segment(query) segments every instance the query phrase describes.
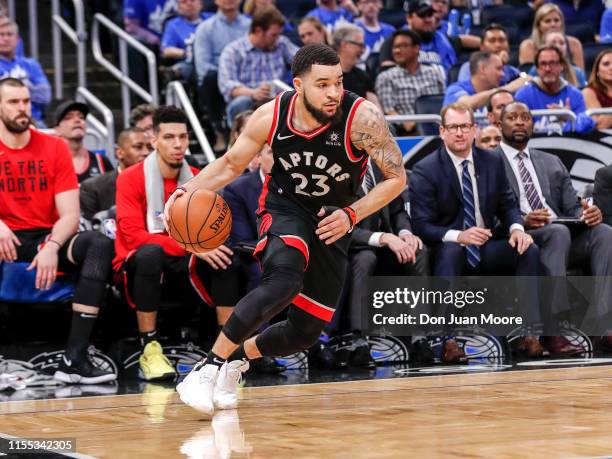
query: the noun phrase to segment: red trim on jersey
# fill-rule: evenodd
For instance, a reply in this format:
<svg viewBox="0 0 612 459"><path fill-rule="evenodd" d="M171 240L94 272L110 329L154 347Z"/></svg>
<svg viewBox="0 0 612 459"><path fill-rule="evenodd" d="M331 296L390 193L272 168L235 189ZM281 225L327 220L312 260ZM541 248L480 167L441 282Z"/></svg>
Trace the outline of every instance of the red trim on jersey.
<svg viewBox="0 0 612 459"><path fill-rule="evenodd" d="M281 235L280 237L283 242L288 246L295 248L301 252L305 258L306 263L305 265L305 269L307 268L309 260L309 250L307 245L305 241L301 237L294 235Z"/></svg>
<svg viewBox="0 0 612 459"><path fill-rule="evenodd" d="M189 261L189 279L192 286L196 292L204 302L211 307L214 307L215 305L212 299L197 273L196 266L196 257L192 254Z"/></svg>
<svg viewBox="0 0 612 459"><path fill-rule="evenodd" d="M260 237L264 235L268 230L272 224L273 219L271 213L267 213L263 215L262 214L259 231L259 235Z"/></svg>
<svg viewBox="0 0 612 459"><path fill-rule="evenodd" d="M136 309L136 304L132 299L129 293L128 284L128 280L127 271L124 266L122 273L124 291L124 295L126 300L128 304L132 309ZM124 260L124 264L127 263L128 259L137 251L132 249L127 255Z"/></svg>
<svg viewBox="0 0 612 459"><path fill-rule="evenodd" d="M312 315L318 318L327 322L329 322L333 319L334 310L310 298L302 293L299 293L292 301L292 303L299 308Z"/></svg>
<svg viewBox="0 0 612 459"><path fill-rule="evenodd" d="M253 257L257 258L257 255L264 250L265 246L266 246L268 237L266 236L260 240L256 245L255 249L253 253Z"/></svg>
<svg viewBox="0 0 612 459"><path fill-rule="evenodd" d="M297 96L297 91L292 97L290 101L289 108L286 123L289 130L295 134L307 139L311 139L328 129L331 125L331 121L315 130L307 133L300 131L296 129L292 126L292 117L295 103Z"/></svg>
<svg viewBox="0 0 612 459"><path fill-rule="evenodd" d="M103 155L98 153L95 153L96 161L99 169L102 175L103 174L107 171L106 170L103 159Z"/></svg>
<svg viewBox="0 0 612 459"><path fill-rule="evenodd" d="M349 158L353 162L357 162L361 160L365 154L365 153L359 156L355 156L352 151L350 139L350 134L352 122L358 107L366 99L362 98L357 98L354 102L350 110L345 129L344 137L345 145L345 150Z"/></svg>
<svg viewBox="0 0 612 459"><path fill-rule="evenodd" d="M266 175L259 198L258 203L258 208L256 212L257 215L260 215L264 210L265 212L265 203L269 189L268 191L268 184L271 177L270 175Z"/></svg>
<svg viewBox="0 0 612 459"><path fill-rule="evenodd" d="M267 138L267 142L270 147L272 147L273 137L278 125L278 115L280 102L280 98L285 93L283 92L276 96L275 100L273 116L273 121Z"/></svg>

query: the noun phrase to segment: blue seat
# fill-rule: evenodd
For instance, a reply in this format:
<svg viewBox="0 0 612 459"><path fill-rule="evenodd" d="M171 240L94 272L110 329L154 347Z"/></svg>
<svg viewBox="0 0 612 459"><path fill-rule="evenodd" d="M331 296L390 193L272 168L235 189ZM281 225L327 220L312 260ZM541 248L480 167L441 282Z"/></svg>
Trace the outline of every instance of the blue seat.
<svg viewBox="0 0 612 459"><path fill-rule="evenodd" d="M35 288L36 270L26 271L30 263L18 262L12 263L0 263L0 301L11 303L45 303L69 301L74 295L75 286L74 282L76 279L71 275L60 274L56 281L50 289L45 291L39 290Z"/></svg>
<svg viewBox="0 0 612 459"><path fill-rule="evenodd" d="M436 95L427 95L418 97L415 102L415 112L418 114L439 114L441 110L444 97L444 94L440 94ZM417 123L417 130L420 135L439 135L439 127L437 123Z"/></svg>

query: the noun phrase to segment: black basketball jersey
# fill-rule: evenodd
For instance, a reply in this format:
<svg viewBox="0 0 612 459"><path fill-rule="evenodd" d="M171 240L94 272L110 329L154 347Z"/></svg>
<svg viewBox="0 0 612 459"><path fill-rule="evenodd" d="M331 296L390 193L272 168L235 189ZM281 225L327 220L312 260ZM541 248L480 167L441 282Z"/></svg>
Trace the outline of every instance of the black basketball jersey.
<svg viewBox="0 0 612 459"><path fill-rule="evenodd" d="M297 96L296 91L288 91L277 96L274 109L274 120L268 136L268 143L273 151L274 163L268 185L269 190L285 196L311 212L317 213L322 206L330 206L345 207L357 200L357 191L367 167L368 154L357 149L350 140L351 124L358 106L365 100L351 92L345 91L341 103L342 116L338 122L333 124L329 123L313 131L306 133L298 130L292 126L292 118Z"/></svg>

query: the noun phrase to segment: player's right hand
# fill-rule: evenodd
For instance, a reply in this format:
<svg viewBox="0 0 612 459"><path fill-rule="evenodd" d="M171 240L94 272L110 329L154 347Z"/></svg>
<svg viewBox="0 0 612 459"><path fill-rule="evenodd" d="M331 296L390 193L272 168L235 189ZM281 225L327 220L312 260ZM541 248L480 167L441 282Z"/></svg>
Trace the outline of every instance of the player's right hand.
<svg viewBox="0 0 612 459"><path fill-rule="evenodd" d="M164 207L163 220L165 230L169 233L170 210L175 200L186 193L182 188L177 188L170 196Z"/></svg>
<svg viewBox="0 0 612 459"><path fill-rule="evenodd" d="M4 222L0 221L0 261L11 262L15 261L17 258L17 251L16 246L22 246L19 240L16 236Z"/></svg>

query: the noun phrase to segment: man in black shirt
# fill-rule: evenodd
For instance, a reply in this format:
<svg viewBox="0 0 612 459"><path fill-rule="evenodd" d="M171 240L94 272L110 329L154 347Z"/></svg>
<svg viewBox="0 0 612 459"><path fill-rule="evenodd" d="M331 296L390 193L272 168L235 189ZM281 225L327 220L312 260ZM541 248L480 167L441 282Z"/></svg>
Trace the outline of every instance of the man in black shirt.
<svg viewBox="0 0 612 459"><path fill-rule="evenodd" d="M374 83L365 71L357 67L361 56L365 49L364 35L362 29L348 23L347 25L340 27L334 32L332 40L333 46L339 56L343 74L343 84L345 89L363 97L381 107L379 100L375 93Z"/></svg>

